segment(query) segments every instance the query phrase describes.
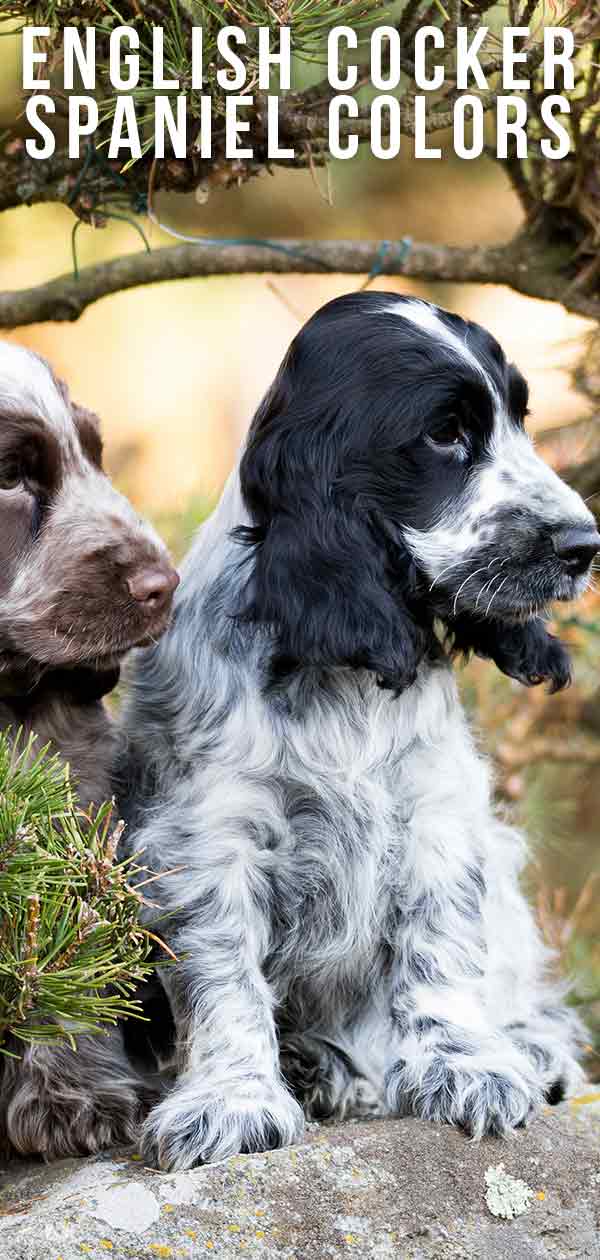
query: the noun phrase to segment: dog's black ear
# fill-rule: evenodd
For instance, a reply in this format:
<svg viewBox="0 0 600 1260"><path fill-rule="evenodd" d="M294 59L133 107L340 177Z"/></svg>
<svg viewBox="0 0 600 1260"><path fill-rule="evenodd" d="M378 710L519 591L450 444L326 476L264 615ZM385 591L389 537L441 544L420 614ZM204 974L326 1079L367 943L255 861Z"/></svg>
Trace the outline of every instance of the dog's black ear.
<svg viewBox="0 0 600 1260"><path fill-rule="evenodd" d="M544 622L538 618L516 625L509 625L493 620L479 620L464 615L448 625L453 651L467 655L471 652L494 661L504 673L527 686L534 686L545 682L549 683L549 691L555 693L571 683L571 666L569 654L563 643L549 633Z"/></svg>
<svg viewBox="0 0 600 1260"><path fill-rule="evenodd" d="M410 560L388 537L371 511L361 507L359 494L343 492L338 479L341 435L335 433L335 417L328 426L327 415L311 416L310 400L291 397L285 367L257 416L240 466L241 487L253 524L236 530L237 539L251 547L252 564L239 615L270 627L276 637L275 655L293 666L297 664L362 667L375 672L381 685L400 691L414 681L419 662L434 645L431 624L421 622L409 603Z"/></svg>
<svg viewBox="0 0 600 1260"><path fill-rule="evenodd" d="M252 543L254 564L248 582L242 615L250 620L272 626L277 638L277 655L293 665L310 664L325 667L343 665L374 671L381 685L400 691L415 681L417 666L431 644L431 634L427 627L419 624L386 571L383 543L375 539L371 525L353 518L332 504L320 510L298 502L295 511L291 502L284 516L274 515L266 528L244 530L243 541Z"/></svg>

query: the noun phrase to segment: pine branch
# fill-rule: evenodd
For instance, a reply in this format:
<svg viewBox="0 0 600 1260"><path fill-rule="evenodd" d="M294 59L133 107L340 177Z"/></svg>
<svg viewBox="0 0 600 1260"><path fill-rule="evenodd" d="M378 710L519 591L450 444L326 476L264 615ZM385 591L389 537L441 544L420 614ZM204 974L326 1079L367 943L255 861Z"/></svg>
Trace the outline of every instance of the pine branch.
<svg viewBox="0 0 600 1260"><path fill-rule="evenodd" d="M525 161L512 156L502 164L519 198L532 232L500 248L459 250L426 244L415 245L407 259L390 248L383 259L377 242L293 242L278 250L245 245L178 246L141 257L118 258L82 272L79 278L65 276L24 292L0 294L0 327L7 328L42 320L75 320L88 305L118 290L168 279L248 272L304 272L327 270L369 275L374 266L383 274L426 279L508 284L518 292L562 303L568 310L594 318L600 318L600 229L598 185L594 175L600 156L600 130L594 105L597 95L597 23L593 0L583 0L572 22L577 38L576 92L572 93L571 134L573 153L559 164L542 155L539 142L545 128L540 110L545 91L539 69L542 53L541 26L534 22L523 72L533 79L528 96L530 155ZM111 213L144 213L149 188L183 192L245 182L270 167L265 144L264 94L255 92L255 103L248 116L254 159L229 163L218 150L222 139L217 128L213 158L202 162L194 150L183 160L153 161L152 149L125 171L106 160L103 148L90 149L82 162L70 162L62 153L47 162L32 161L25 153L23 139L13 135L0 159L0 209L46 201L64 202L81 219L97 226ZM415 27L433 20L444 29L446 45L432 55L446 64L447 85L429 108L425 129L430 133L450 126L456 97L454 66L457 14L474 29L493 7L488 0L472 0L461 9L454 4L450 21L443 21L439 0L406 0L395 19L402 34L406 77L401 98L401 129L413 136L415 87L411 57ZM304 91L280 96L281 137L295 148L297 156L284 165L299 167L327 163L327 105L332 90L322 82ZM31 16L41 6L50 5L56 55L60 58L60 23L68 10L74 21L80 0L45 0L10 0L13 12ZM164 10L170 61L183 79L189 52L170 0ZM313 0L301 10L304 35L323 33L333 15L324 0ZM152 26L167 0L127 0L135 21ZM369 111L362 106L357 119L341 119L340 135L357 134L360 143L367 143L370 133ZM81 19L102 22L105 0L90 0ZM500 66L492 35L483 62L491 77ZM512 13L528 18L538 11L532 0L515 0ZM479 94L485 110L494 110L497 83ZM225 17L215 10L213 36ZM359 83L366 79L368 66L359 66ZM145 64L142 94L146 93L149 64ZM244 0L243 11L250 18L250 0ZM191 100L191 117L198 103ZM191 18L182 18L186 31ZM250 62L257 51L249 48Z"/></svg>
<svg viewBox="0 0 600 1260"><path fill-rule="evenodd" d="M137 982L150 972L150 936L138 923L140 897L128 883L137 868L115 857L122 826L112 827L110 805L103 806L92 818L82 813L75 804L68 771L57 757L36 749L34 736L26 741L0 734L0 1054L8 1041L12 1052L18 1043L72 1037L79 1031L95 1032L124 1015L141 1013L133 995Z"/></svg>
<svg viewBox="0 0 600 1260"><path fill-rule="evenodd" d="M44 163L27 157L22 138L14 133L0 158L0 211L23 204L62 200L78 213L81 204L85 219L87 201L98 203L103 192L111 190L111 165L94 165L78 182L85 160L69 160L63 151ZM282 164L304 167L306 142L327 142L328 119L326 106L336 93L325 79L301 92L282 93L279 102L280 125L285 140L294 146L297 158ZM407 20L415 11L418 25L439 17L439 2L430 5L431 13L418 4L407 3L397 25L403 36L405 53L402 64L407 80L398 94L401 105L400 131L409 138L415 135L414 99L418 92L414 79L411 46L416 28ZM435 60L445 62L449 81L426 114L425 129L427 135L452 127L454 104L459 94L454 84L453 60L456 38L455 26L444 25L445 50L435 50ZM202 163L191 152L186 162L177 161L177 178L170 179L168 160L157 164L156 187L169 187L172 191L190 192L209 176L212 167L222 167L223 157L216 139L213 159ZM247 178L266 165L278 165L266 158L264 129L265 95L254 91L255 107L249 114L250 129L247 139L257 157L252 163L237 163L241 178ZM119 182L128 193L131 205L144 194L153 157L152 148L128 170L125 179L118 171L118 163L112 163L114 182ZM167 3L163 21L166 33L174 41L170 57L183 82L187 76L189 51ZM362 109L357 119L340 119L339 136L356 135L360 144L368 143L371 131L369 111ZM521 73L533 76L543 57L543 42L534 35ZM70 12L52 10L48 20L55 30L56 54L60 59L60 21L74 20L78 12L76 3ZM148 124L152 116L146 80L151 72L143 51L144 85L138 89ZM37 12L34 0L10 0L13 12L32 18ZM496 85L478 93L486 113L494 109L498 94ZM492 81L502 60L489 56L483 59L484 72ZM114 92L103 101L103 136L116 98ZM369 65L359 63L357 89L369 81ZM223 90L212 84L211 90L217 114L222 108ZM162 11L159 2L157 14L151 15L146 4L138 16L144 22L156 21ZM482 16L488 4L469 6L470 21L476 11ZM190 118L194 120L197 104L193 92L190 97ZM90 23L95 14L86 15ZM340 12L334 20L341 22Z"/></svg>
<svg viewBox="0 0 600 1260"><path fill-rule="evenodd" d="M69 159L65 152L59 152L47 161L36 161L27 156L22 138L16 137L5 146L4 152L0 157L0 212L22 205L31 205L44 202L68 202L72 185L84 162Z"/></svg>

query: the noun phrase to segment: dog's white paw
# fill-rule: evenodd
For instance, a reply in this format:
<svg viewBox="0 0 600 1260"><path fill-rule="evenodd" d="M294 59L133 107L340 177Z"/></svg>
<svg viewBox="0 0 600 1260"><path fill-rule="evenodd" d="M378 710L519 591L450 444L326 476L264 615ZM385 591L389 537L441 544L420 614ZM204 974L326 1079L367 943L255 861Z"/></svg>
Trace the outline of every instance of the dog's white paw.
<svg viewBox="0 0 600 1260"><path fill-rule="evenodd" d="M489 1066L478 1061L477 1066L469 1066L467 1056L456 1058L448 1054L434 1053L421 1068L402 1059L392 1067L386 1078L386 1095L390 1109L401 1114L415 1114L438 1123L445 1123L461 1127L471 1136L480 1138L485 1135L506 1136L516 1128L523 1127L543 1100L543 1093L524 1060L522 1073L515 1066L514 1061L490 1058Z"/></svg>
<svg viewBox="0 0 600 1260"><path fill-rule="evenodd" d="M238 1153L260 1152L292 1144L301 1138L305 1127L302 1110L283 1085L256 1078L227 1082L188 1081L176 1087L149 1115L143 1127L140 1149L148 1164L166 1170L180 1170L223 1159Z"/></svg>
<svg viewBox="0 0 600 1260"><path fill-rule="evenodd" d="M586 1079L583 1069L565 1046L559 1042L555 1042L534 1033L529 1037L523 1036L518 1042L520 1051L525 1054L531 1063L538 1079L545 1101L551 1105L556 1105L567 1098L575 1095L585 1089Z"/></svg>

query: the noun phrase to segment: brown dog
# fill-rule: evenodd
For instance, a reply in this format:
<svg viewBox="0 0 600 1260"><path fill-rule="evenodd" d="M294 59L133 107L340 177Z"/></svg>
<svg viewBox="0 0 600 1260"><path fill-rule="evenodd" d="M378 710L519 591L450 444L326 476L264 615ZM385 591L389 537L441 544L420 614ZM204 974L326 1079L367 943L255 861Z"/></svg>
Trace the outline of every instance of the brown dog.
<svg viewBox="0 0 600 1260"><path fill-rule="evenodd" d="M102 470L102 447L97 416L73 403L47 363L23 347L0 342L0 726L36 732L40 747L49 742L70 764L81 804L99 803L109 797L116 736L101 697L117 684L121 659L132 647L153 641L165 630L178 577L159 538L109 482ZM76 1053L66 1045L28 1047L20 1060L4 1059L0 1066L0 1147L23 1154L39 1153L48 1158L88 1152L135 1137L143 1089L123 1050L119 1029L104 1037L80 1036Z"/></svg>

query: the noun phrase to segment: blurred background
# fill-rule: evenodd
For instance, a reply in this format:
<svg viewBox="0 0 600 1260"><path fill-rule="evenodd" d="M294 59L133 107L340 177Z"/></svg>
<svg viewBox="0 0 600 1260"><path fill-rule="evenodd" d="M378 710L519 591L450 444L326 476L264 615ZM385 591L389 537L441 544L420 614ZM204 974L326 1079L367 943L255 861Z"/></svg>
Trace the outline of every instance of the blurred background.
<svg viewBox="0 0 600 1260"><path fill-rule="evenodd" d="M77 399L102 415L107 467L116 482L161 529L178 557L185 551L193 531L217 497L254 411L298 326L324 302L356 285L352 278L323 276L189 280L142 289L103 299L73 324L40 325L15 331L10 337L47 356ZM574 977L575 1000L583 1002L596 1046L600 1050L600 925L598 819L600 808L600 599L594 591L575 609L561 609L557 630L572 643L576 657L576 685L557 698L518 687L483 662L473 662L461 672L465 697L486 745L494 750L500 805L528 829L533 849L528 879L544 935L557 952L560 966ZM279 172L236 189L213 191L205 205L190 197L158 196L159 219L177 231L196 235L341 237L395 239L406 236L452 244L508 240L520 223L520 207L500 169L488 161L462 162L446 152L443 162L376 161L366 153L350 163L333 163L329 172ZM600 396L600 356L592 325L557 306L523 298L504 288L442 285L419 286L385 280L372 287L419 293L489 327L531 382L532 426L543 454L559 469L585 456L596 390ZM65 207L47 205L0 214L0 289L23 288L70 270L73 217ZM76 236L80 266L142 247L134 228L115 221L99 232L82 225ZM17 39L0 39L0 128L13 121L19 108ZM170 243L168 234L144 223L152 247ZM600 1057L590 1044L589 1070L600 1079ZM574 386L575 371L588 387L585 393Z"/></svg>

